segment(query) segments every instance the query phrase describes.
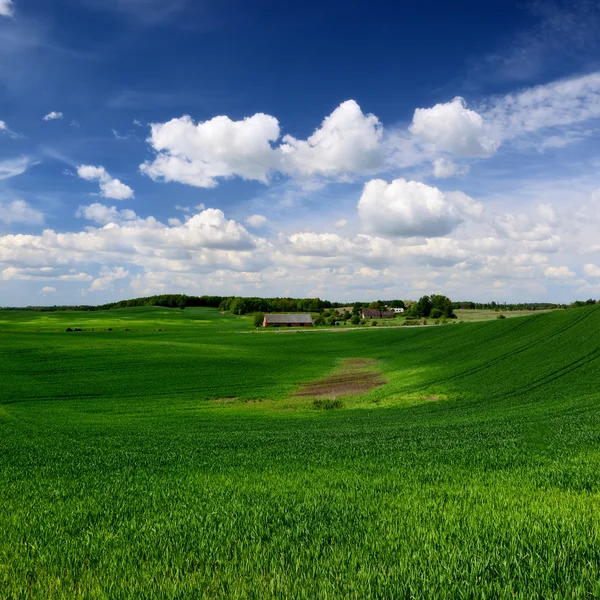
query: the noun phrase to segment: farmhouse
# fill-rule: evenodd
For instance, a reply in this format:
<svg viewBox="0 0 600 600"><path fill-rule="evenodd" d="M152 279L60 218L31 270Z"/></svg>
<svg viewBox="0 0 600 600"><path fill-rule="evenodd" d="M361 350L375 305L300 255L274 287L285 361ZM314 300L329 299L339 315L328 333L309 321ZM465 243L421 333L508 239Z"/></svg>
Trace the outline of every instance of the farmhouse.
<svg viewBox="0 0 600 600"><path fill-rule="evenodd" d="M311 314L268 314L264 316L263 327L312 327L313 325Z"/></svg>
<svg viewBox="0 0 600 600"><path fill-rule="evenodd" d="M362 319L373 318L394 318L397 314L393 311L384 311L377 309L362 309Z"/></svg>

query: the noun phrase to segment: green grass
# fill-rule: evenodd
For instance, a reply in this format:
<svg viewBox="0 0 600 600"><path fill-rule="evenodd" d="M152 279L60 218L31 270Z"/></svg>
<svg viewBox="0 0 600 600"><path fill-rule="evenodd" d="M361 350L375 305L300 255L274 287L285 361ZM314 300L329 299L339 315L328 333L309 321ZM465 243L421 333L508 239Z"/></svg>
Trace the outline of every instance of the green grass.
<svg viewBox="0 0 600 600"><path fill-rule="evenodd" d="M251 319L223 315L211 309L174 310L145 308L93 313L0 312L0 598L263 598L587 598L600 596L600 306L503 320L429 328L378 328L345 332L287 331L253 332ZM336 411L291 394L303 383L334 373L345 358L373 358L388 384L359 397L341 398ZM91 330L65 334L66 326Z"/></svg>
<svg viewBox="0 0 600 600"><path fill-rule="evenodd" d="M533 316L543 313L550 312L557 309L527 310L516 310L512 311L506 310L499 310L497 311L489 309L458 309L454 311L458 319L469 322L478 321L483 321L498 318L498 315L502 315L506 318L520 317L525 316Z"/></svg>

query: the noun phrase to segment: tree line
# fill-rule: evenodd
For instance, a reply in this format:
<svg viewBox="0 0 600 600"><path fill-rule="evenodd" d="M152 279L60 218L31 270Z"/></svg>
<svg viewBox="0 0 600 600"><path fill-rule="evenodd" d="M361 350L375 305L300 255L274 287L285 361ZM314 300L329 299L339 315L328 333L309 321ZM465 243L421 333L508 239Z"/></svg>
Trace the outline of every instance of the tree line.
<svg viewBox="0 0 600 600"><path fill-rule="evenodd" d="M3 310L28 310L42 312L69 311L94 311L145 306L155 306L184 309L188 307L210 307L240 315L255 313L278 313L301 312L322 313L323 311L347 306L353 308L349 312L357 312L363 308L372 308L383 309L387 307L406 309L405 316L410 317L453 318L454 310L459 309L511 311L516 310L538 310L563 308L572 308L596 304L600 302L593 299L575 301L569 304L545 303L509 303L461 301L452 301L445 296L439 295L423 296L418 301L406 300L380 300L369 302L332 302L318 298L306 298L276 297L270 298L231 296L191 296L183 294L163 294L125 300L99 305L66 305L11 307L2 307Z"/></svg>
<svg viewBox="0 0 600 600"><path fill-rule="evenodd" d="M454 309L487 310L500 310L504 311L527 310L531 311L564 308L574 307L576 305L583 305L576 302L569 304L543 303L498 303L494 301L490 302L457 301L452 303Z"/></svg>

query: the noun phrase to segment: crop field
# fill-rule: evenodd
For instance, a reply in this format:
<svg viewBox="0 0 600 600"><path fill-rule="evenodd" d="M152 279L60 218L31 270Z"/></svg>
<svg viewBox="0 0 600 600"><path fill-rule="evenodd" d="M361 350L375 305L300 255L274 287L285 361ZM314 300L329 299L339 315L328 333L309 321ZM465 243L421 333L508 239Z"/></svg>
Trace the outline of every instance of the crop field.
<svg viewBox="0 0 600 600"><path fill-rule="evenodd" d="M391 327L341 331L254 331L251 317L238 317L203 308L180 310L147 307L87 313L0 311L0 598L541 598L600 598L600 306L498 320L418 328Z"/></svg>

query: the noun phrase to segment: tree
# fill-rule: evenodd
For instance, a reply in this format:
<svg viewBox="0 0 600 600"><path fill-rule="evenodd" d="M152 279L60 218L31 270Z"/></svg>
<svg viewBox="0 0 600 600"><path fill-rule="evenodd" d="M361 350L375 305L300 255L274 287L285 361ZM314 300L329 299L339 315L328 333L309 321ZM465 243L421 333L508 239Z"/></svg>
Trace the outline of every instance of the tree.
<svg viewBox="0 0 600 600"><path fill-rule="evenodd" d="M401 300L393 300L391 303L391 307L394 308L406 308L405 303Z"/></svg>
<svg viewBox="0 0 600 600"><path fill-rule="evenodd" d="M351 319L350 321L352 325L359 325L361 320L359 315L355 314Z"/></svg>
<svg viewBox="0 0 600 600"><path fill-rule="evenodd" d="M318 315L313 321L313 325L317 326L321 326L325 324L325 320L323 316L322 315Z"/></svg>
<svg viewBox="0 0 600 600"><path fill-rule="evenodd" d="M433 305L431 298L428 296L422 296L419 300L410 307L409 312L409 316L420 317L427 317L430 315Z"/></svg>
<svg viewBox="0 0 600 600"><path fill-rule="evenodd" d="M436 309L441 312L438 315L438 317L443 315L448 318L454 318L453 310L453 306L451 301L448 297L441 295L432 295L430 298L432 306L432 310Z"/></svg>
<svg viewBox="0 0 600 600"><path fill-rule="evenodd" d="M264 313L255 313L254 315L253 322L255 327L259 327L262 326L264 319Z"/></svg>

